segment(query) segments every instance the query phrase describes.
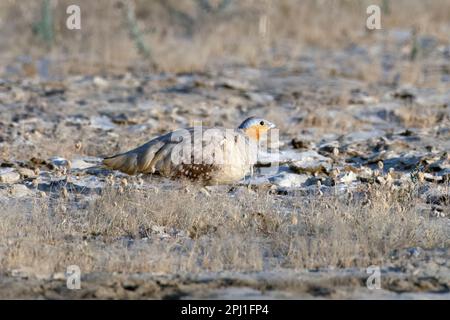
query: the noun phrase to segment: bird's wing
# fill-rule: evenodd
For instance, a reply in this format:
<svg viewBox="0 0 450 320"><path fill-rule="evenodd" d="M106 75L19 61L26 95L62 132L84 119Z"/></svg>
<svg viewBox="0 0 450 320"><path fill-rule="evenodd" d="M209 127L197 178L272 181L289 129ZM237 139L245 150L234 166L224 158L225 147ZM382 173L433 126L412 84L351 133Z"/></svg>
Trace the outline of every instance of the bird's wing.
<svg viewBox="0 0 450 320"><path fill-rule="evenodd" d="M151 140L148 142L130 151L112 156L104 159L103 164L109 168L127 173L127 174L146 173L151 173L155 172L155 158L157 159L163 150L172 144L176 143L176 141L171 141L171 133L170 133Z"/></svg>
<svg viewBox="0 0 450 320"><path fill-rule="evenodd" d="M238 157L242 159L240 151L237 148L237 141L245 141L246 137L239 132L231 130L231 132L221 128L202 128L201 131L196 131L195 128L189 128L172 132L156 138L133 150L104 159L103 164L110 168L130 174L145 173L158 173L164 176L171 177L185 177L192 180L202 180L207 181L211 179L218 179L217 174L221 173L221 169L225 168L230 160L239 162L245 160L232 157L232 154L237 152Z"/></svg>
<svg viewBox="0 0 450 320"><path fill-rule="evenodd" d="M194 142L195 136L194 128L188 128L171 132L153 139L146 143L130 151L112 156L104 159L103 164L112 169L121 171L130 174L159 172L165 175L170 175L181 164L187 164L195 162L202 162L202 149ZM200 136L201 148L204 144Z"/></svg>

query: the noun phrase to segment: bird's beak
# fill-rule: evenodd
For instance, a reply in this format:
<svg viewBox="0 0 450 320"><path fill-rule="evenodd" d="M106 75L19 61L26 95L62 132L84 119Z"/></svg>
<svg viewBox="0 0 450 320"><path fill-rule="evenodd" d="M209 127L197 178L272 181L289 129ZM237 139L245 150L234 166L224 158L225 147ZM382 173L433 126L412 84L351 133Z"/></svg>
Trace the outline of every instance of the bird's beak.
<svg viewBox="0 0 450 320"><path fill-rule="evenodd" d="M269 129L273 129L276 128L276 125L272 123L269 123Z"/></svg>

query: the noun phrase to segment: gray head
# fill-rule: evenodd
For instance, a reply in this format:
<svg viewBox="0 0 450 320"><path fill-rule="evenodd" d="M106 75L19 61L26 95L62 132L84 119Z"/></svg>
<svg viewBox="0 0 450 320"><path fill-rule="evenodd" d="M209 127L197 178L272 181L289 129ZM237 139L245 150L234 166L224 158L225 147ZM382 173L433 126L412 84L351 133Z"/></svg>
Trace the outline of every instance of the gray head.
<svg viewBox="0 0 450 320"><path fill-rule="evenodd" d="M256 140L259 140L260 136L265 133L269 130L275 128L276 126L271 122L262 118L258 117L251 117L244 120L238 128L239 129L243 130L248 136Z"/></svg>

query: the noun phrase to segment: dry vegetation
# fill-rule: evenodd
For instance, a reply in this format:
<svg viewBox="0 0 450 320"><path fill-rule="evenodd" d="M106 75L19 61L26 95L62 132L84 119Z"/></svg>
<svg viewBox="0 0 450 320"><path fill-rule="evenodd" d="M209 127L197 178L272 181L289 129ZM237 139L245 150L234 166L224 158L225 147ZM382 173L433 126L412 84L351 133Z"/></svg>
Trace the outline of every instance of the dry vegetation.
<svg viewBox="0 0 450 320"><path fill-rule="evenodd" d="M86 273L97 271L126 273L143 272L166 273L218 271L228 270L239 271L272 270L278 268L365 267L386 262L393 251L418 246L423 248L444 247L449 246L449 239L444 225L439 221L421 213L418 204L417 188L403 191L387 192L378 187L341 196L329 196L315 197L298 195L286 198L261 191L256 192L242 189L233 198L215 191L209 196L190 186L191 191L140 191L129 187L123 194L113 188L106 189L97 200L83 204L57 199L36 199L31 208L22 202L14 206L2 206L1 234L0 266L2 270L21 270L31 274L43 276L64 271L68 265L76 264Z"/></svg>
<svg viewBox="0 0 450 320"><path fill-rule="evenodd" d="M382 21L384 31L398 28L414 30L418 36L424 34L433 36L443 43L448 41L450 14L450 2L409 0L391 1L306 0L257 1L253 0L237 1L218 0L210 1L189 0L185 1L160 0L152 1L78 1L82 11L82 31L72 31L65 28L66 15L65 10L71 1L44 0L40 1L5 1L0 4L0 29L2 58L4 65L23 55L38 59L43 57L62 62L58 67L62 73L120 73L129 68L144 70L153 69L178 72L207 69L212 66L230 63L243 63L247 65L281 65L288 59L296 59L307 47L341 48L353 43L368 44L385 39L386 34L382 32L368 32L365 28L366 9L369 4L379 4L383 11ZM414 81L420 68L420 61L414 60L407 63L402 67ZM360 71L360 76L366 79L377 77L377 70L365 70ZM23 74L33 75L36 71L32 61L23 66ZM407 54L415 49L413 43L408 43L404 49Z"/></svg>
<svg viewBox="0 0 450 320"><path fill-rule="evenodd" d="M449 275L449 222L449 69L450 1L390 0L275 0L162 0L76 1L82 9L82 31L72 31L65 29L67 0L17 1L0 1L0 167L21 177L0 185L0 271L0 297L49 297L56 292L62 297L71 297L60 275L70 265L77 264L88 279L83 284L106 288L118 272L125 283L134 276L149 273L155 287L164 288L153 275L173 276L173 287L190 282L189 276L212 272L252 272L263 276L252 285L262 291L271 285L262 271L279 273L281 277L292 271L314 274L311 270L326 268L320 279L329 287L335 284L326 277L334 270L363 270L374 263L389 271L394 252L424 249L425 253L400 259L397 277L409 277L409 286L396 286L394 291L450 293ZM197 186L162 181L153 176L128 179L129 184L110 185L124 178L120 173L96 171L56 165L52 157L92 164L101 157L131 149L157 135L201 121L208 126L234 127L249 115L264 116L278 125L281 152L316 151L331 162L334 170L298 174L285 164L279 171L306 181L289 187L271 180L243 185L213 187L206 191ZM369 32L365 27L367 5L379 4L382 9L382 31ZM276 287L282 291L294 281L303 290L303 280L289 275ZM87 297L131 297L114 292ZM349 284L365 289L353 272ZM423 288L410 279L425 276ZM136 298L146 297L142 292L134 292ZM215 286L227 287L220 278ZM202 283L191 291L202 292ZM369 178L363 172L374 169ZM442 269L443 276L432 274ZM22 285L24 292L14 290Z"/></svg>

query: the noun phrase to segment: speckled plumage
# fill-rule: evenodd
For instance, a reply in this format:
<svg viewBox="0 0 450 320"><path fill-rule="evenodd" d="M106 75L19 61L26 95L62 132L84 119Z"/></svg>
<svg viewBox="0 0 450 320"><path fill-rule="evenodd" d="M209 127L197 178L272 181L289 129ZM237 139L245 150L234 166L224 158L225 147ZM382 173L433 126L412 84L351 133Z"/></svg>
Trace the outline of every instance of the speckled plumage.
<svg viewBox="0 0 450 320"><path fill-rule="evenodd" d="M233 130L220 128L193 127L174 131L158 137L132 150L104 159L103 164L112 169L119 170L128 174L149 173L154 173L171 178L184 178L194 181L199 181L209 184L233 183L242 179L251 171L252 165L256 162L257 141L248 134L246 130L254 127L255 118L249 118L240 125L238 129ZM263 120L255 122L259 127ZM275 126L267 122L269 129Z"/></svg>

